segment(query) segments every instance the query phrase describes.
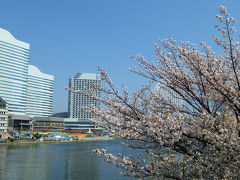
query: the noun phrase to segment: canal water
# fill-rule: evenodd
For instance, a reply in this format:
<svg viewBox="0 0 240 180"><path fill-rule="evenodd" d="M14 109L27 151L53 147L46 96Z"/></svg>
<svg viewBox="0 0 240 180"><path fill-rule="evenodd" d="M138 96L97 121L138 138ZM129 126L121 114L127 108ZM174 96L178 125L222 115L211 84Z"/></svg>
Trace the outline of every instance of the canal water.
<svg viewBox="0 0 240 180"><path fill-rule="evenodd" d="M119 140L108 140L110 141L80 142L62 143L40 144L20 144L6 145L0 144L0 179L3 180L61 180L65 179L70 180L133 180L134 178L125 177L119 174L122 170L104 161L103 157L100 157L92 153L92 149L97 148L106 148L109 152L127 154L131 151L129 148L121 146Z"/></svg>

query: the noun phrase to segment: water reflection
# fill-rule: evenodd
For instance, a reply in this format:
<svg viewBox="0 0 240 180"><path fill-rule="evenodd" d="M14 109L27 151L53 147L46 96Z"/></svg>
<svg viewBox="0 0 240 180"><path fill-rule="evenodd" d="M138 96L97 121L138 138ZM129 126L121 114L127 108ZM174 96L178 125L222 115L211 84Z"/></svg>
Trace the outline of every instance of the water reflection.
<svg viewBox="0 0 240 180"><path fill-rule="evenodd" d="M105 162L104 162L102 158L92 154L91 151L95 148L107 148L111 151L121 152L123 153L127 151L119 145L119 141L101 141L97 142L91 142L69 143L43 144L14 145L0 145L0 179L7 180L22 179L27 180L58 179L56 180L66 179L73 180L77 179L90 180L94 180L131 179L126 177L119 175L120 170Z"/></svg>

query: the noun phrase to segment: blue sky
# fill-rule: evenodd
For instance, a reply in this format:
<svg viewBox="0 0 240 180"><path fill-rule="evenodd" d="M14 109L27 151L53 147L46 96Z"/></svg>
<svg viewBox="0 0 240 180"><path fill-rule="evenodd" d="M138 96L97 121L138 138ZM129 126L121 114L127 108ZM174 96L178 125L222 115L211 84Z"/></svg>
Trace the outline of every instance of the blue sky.
<svg viewBox="0 0 240 180"><path fill-rule="evenodd" d="M138 89L145 80L127 70L135 64L131 59L130 55L142 54L149 59L154 59L154 44L158 38L164 39L170 36L178 40L189 41L196 43L203 41L211 45L213 45L211 36L215 33L214 26L217 22L215 16L218 12L219 6L223 4L239 23L240 19L240 0L167 0L40 0L0 0L0 27L6 29L10 32L18 39L30 43L30 64L35 65L43 72L54 75L55 79L54 86L54 112L58 112L67 111L67 93L64 89L68 84L68 79L73 76L78 72L83 72L96 73L98 65L107 69L114 82L119 85L124 84L128 86L130 91ZM240 24L237 23L237 30Z"/></svg>

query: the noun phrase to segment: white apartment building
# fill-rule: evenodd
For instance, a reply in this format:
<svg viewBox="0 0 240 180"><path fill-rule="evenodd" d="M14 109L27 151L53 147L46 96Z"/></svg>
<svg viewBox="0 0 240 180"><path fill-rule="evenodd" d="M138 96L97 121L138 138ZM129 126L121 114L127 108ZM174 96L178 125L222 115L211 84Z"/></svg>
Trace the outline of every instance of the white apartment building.
<svg viewBox="0 0 240 180"><path fill-rule="evenodd" d="M80 120L85 120L90 119L95 117L94 115L90 113L84 112L84 107L91 106L99 107L99 102L96 101L92 98L79 93L73 93L70 91L69 90L68 105L68 109L70 118L76 118ZM100 86L101 83L100 74L84 73L77 73L74 77L69 79L69 87L70 89L81 90L86 90L86 91L90 89L92 84L96 84L97 82ZM100 96L100 92L98 91L97 90L97 95Z"/></svg>

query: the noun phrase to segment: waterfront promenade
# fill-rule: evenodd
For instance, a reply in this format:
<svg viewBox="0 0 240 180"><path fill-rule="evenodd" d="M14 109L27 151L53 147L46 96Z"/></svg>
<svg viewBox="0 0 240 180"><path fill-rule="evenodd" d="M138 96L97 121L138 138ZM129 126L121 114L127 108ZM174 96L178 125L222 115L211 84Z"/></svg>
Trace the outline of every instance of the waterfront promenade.
<svg viewBox="0 0 240 180"><path fill-rule="evenodd" d="M45 141L47 140L44 140L40 141L42 140L28 139L16 139L12 142L9 140L4 141L0 141L0 145L3 144L33 144L50 143L67 143L74 142L91 141L100 141L115 140L115 138L114 137L104 136L102 137L85 138L81 138L77 140L49 140Z"/></svg>

